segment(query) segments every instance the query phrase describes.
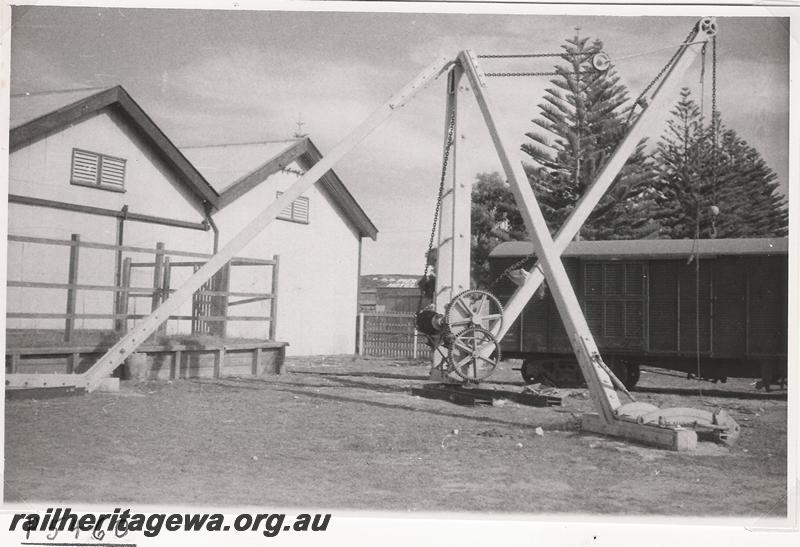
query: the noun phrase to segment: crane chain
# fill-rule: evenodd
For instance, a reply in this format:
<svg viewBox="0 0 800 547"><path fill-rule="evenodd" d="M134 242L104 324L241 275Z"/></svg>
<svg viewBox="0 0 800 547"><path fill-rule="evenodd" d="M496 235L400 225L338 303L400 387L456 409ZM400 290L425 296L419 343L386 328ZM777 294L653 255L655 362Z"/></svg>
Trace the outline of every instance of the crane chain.
<svg viewBox="0 0 800 547"><path fill-rule="evenodd" d="M585 52L569 53L571 52L549 53L512 54L483 54L477 55L478 59L518 58L534 58L557 57L575 57L586 56L594 54L594 51L589 50Z"/></svg>
<svg viewBox="0 0 800 547"><path fill-rule="evenodd" d="M547 76L570 75L580 75L595 74L596 71L561 72L554 71L547 72L503 72L485 73L485 77L532 77Z"/></svg>
<svg viewBox="0 0 800 547"><path fill-rule="evenodd" d="M671 57L658 73L647 85L632 104L626 121L626 125L630 125L632 119L637 105L641 103L644 98L650 90L664 75L672 66L676 61L679 56L691 43L690 41L697 29L699 23L695 23L681 45L676 50Z"/></svg>
<svg viewBox="0 0 800 547"><path fill-rule="evenodd" d="M508 277L511 272L518 269L522 266L528 261L536 257L535 253L531 253L511 265L501 272L489 285L490 290L495 288L497 284L505 278Z"/></svg>
<svg viewBox="0 0 800 547"><path fill-rule="evenodd" d="M433 248L433 244L439 219L440 211L443 198L445 182L450 153L455 137L455 127L456 111L452 108L448 125L445 147L443 154L442 168L433 222L432 229L430 235L428 248L425 259L425 264L422 278L427 279L429 275L428 269L431 264L431 255ZM423 293L421 288L420 301L418 308L421 307Z"/></svg>

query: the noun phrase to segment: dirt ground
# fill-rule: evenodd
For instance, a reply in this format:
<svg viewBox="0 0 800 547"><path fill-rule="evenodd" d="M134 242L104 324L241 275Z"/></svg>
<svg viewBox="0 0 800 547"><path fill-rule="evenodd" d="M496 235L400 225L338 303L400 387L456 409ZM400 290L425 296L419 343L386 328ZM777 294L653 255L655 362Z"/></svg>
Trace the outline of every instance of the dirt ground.
<svg viewBox="0 0 800 547"><path fill-rule="evenodd" d="M785 517L787 508L787 392L757 393L749 380L732 379L726 384L690 381L665 371L644 370L635 398L661 406L724 407L743 427L738 444L731 449L704 442L693 453L675 453L578 433L577 416L592 406L585 389L570 389L562 407L534 408L507 401L491 407L471 407L411 395L411 387L426 385L428 367L425 363L347 358L291 358L283 376L137 383L123 382L121 392L55 399L7 401L5 420L5 501L13 504L32 501L325 508L414 512L589 513L593 514ZM519 391L523 385L511 361L492 377L494 387Z"/></svg>

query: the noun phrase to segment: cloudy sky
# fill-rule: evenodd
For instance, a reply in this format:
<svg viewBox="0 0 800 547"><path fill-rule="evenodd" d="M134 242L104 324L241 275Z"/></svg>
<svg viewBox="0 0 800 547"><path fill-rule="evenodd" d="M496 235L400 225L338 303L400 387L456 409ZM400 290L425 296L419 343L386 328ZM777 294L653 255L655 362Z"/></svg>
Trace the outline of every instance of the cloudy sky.
<svg viewBox="0 0 800 547"><path fill-rule="evenodd" d="M324 154L372 111L441 54L454 56L467 47L481 53L554 52L573 34L601 39L623 81L635 96L660 69L698 17L386 13L110 9L25 6L12 8L11 94L122 84L178 146L288 138L297 130L296 121L302 115L303 127ZM444 82L435 82L334 168L380 230L378 241L364 243L363 273L420 273L432 219L441 160L444 119ZM724 17L719 19L719 102L724 121L761 152L786 189L788 173L788 20L768 17ZM490 91L499 117L522 145L548 82L542 78L492 79ZM472 180L476 173L500 170L471 98L466 102L459 128L459 173ZM699 62L683 82L699 94ZM514 68L551 70L553 60L547 59ZM483 68L504 70L502 63L487 65Z"/></svg>

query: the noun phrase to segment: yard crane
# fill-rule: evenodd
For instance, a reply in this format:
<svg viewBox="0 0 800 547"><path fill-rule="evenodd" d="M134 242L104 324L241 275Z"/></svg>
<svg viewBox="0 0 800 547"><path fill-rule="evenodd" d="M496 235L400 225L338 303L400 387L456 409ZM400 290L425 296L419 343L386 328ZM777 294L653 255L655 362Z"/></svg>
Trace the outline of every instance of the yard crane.
<svg viewBox="0 0 800 547"><path fill-rule="evenodd" d="M603 361L561 261L560 256L610 186L641 139L656 129L659 115L664 114L681 77L717 32L714 18L702 18L692 28L690 34L661 73L661 81L617 149L553 239L520 162L512 159L505 131L496 122L488 93L486 76L472 50L461 51L455 59L441 57L386 102L264 210L161 305L119 341L87 371L78 375L7 374L6 381L8 387L39 387L45 385L72 385L93 391L185 301L255 237L290 203L299 197L348 152L428 84L447 73L447 139L451 141L456 123L458 83L466 76L520 210L538 260L502 311L491 294L469 290L469 256L470 188L451 179L446 198L439 192L444 224L440 226L434 306L426 316L431 332L439 332L433 370L443 379L453 372L466 379L480 379L479 363L491 366L500 357L498 344L543 280L547 280L597 411L582 417L583 430L622 437L675 450L689 450L696 445L698 433L730 444L738 437L739 426L722 411L713 413L692 409L661 409L640 401L621 404L617 389L630 396ZM608 66L608 59L600 57L594 64L599 71ZM445 150L454 144L446 141Z"/></svg>

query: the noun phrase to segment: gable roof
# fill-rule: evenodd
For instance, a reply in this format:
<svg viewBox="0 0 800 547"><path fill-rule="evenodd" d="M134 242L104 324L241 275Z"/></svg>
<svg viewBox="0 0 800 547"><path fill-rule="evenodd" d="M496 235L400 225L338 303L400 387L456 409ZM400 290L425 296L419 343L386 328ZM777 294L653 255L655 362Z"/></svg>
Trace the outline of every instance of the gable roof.
<svg viewBox="0 0 800 547"><path fill-rule="evenodd" d="M124 115L131 125L201 201L218 210L222 209L277 172L296 161L306 170L322 159L322 155L308 137L291 140L178 148L173 143L121 86L103 89L93 88L18 95L11 98L10 133L9 147L12 152L37 140L75 124L108 107ZM319 179L320 184L362 237L377 238L377 229L332 169Z"/></svg>
<svg viewBox="0 0 800 547"><path fill-rule="evenodd" d="M242 197L273 174L296 162L306 171L324 157L308 137L290 140L188 147L181 148L214 184L219 193L216 209L220 210ZM319 184L362 237L376 238L378 230L333 170L331 169L319 179ZM243 168L249 165L249 171Z"/></svg>
<svg viewBox="0 0 800 547"><path fill-rule="evenodd" d="M13 97L11 104L11 127L9 145L12 152L39 139L77 123L106 108L110 108L124 115L131 125L170 167L177 173L179 177L201 201L215 206L219 196L215 190L162 131L120 85L99 91L93 90L81 90L25 95Z"/></svg>
<svg viewBox="0 0 800 547"><path fill-rule="evenodd" d="M694 254L701 257L724 255L779 255L788 253L788 238L782 237L766 238L716 239L701 239L696 242L690 239L672 240L659 239L595 241L572 241L561 257L604 258L631 258L635 257L670 258L686 258ZM495 258L523 257L533 253L533 244L527 241L509 241L498 245L490 252L490 257Z"/></svg>

